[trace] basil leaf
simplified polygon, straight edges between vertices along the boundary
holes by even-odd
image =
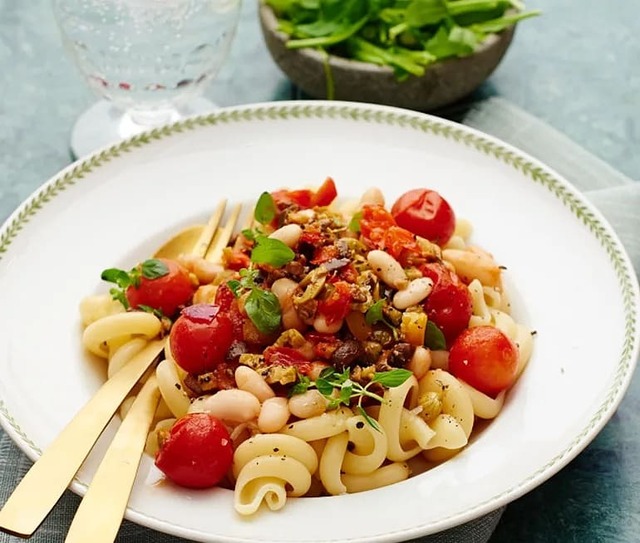
[[[101,279],[105,281],[117,284],[121,288],[126,288],[132,284],[132,281],[129,273],[123,270],[115,268],[105,269],[101,274]]]
[[[276,216],[277,212],[277,208],[272,196],[269,192],[263,192],[260,196],[256,204],[254,215],[255,220],[264,225],[269,224]]]
[[[413,375],[412,371],[404,369],[395,369],[390,371],[375,373],[372,381],[380,384],[388,388],[392,388],[402,384]]]
[[[242,284],[240,281],[236,280],[229,280],[228,282],[227,280],[227,285],[232,292],[236,299],[240,296],[240,292],[242,288]]]
[[[253,230],[249,229],[245,229],[241,231],[242,236],[243,236],[249,241],[255,241],[255,233]]]
[[[430,320],[428,320],[426,329],[425,334],[425,346],[432,350],[446,350],[446,341],[445,337],[443,333],[437,325]]]
[[[380,427],[377,421],[370,416],[366,412],[362,406],[358,405],[357,409],[358,409],[359,414],[363,416],[369,425],[373,427],[376,431],[381,431]]]
[[[368,325],[372,325],[384,320],[383,310],[384,304],[384,300],[379,300],[372,305],[367,311],[365,315],[365,320]]]
[[[278,299],[271,291],[267,291],[256,287],[257,288],[253,288],[245,303],[245,309],[249,317],[259,331],[264,334],[268,335],[278,330],[281,324],[281,310]]]
[[[141,273],[144,278],[149,279],[156,279],[165,276],[169,274],[169,269],[165,263],[157,259],[150,259],[143,262],[141,266]]]
[[[259,264],[268,264],[275,268],[279,268],[292,261],[295,257],[294,251],[281,241],[261,235],[256,237],[256,245],[253,249],[251,255],[251,262]]]
[[[356,233],[360,233],[361,230],[360,223],[363,217],[363,213],[361,211],[354,214],[350,222],[349,221],[348,229],[353,232]]]

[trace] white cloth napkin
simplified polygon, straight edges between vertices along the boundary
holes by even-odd
[[[497,137],[521,149],[550,166],[584,192],[587,196],[603,213],[617,232],[629,253],[636,270],[640,270],[640,225],[640,183],[635,183],[554,129],[512,104],[500,98],[491,98],[476,105],[464,119],[465,124]],[[476,520],[438,534],[417,539],[414,543],[487,543],[505,509],[500,509]],[[0,503],[4,503],[13,489],[31,465],[29,461],[0,430]],[[67,491],[56,508],[31,540],[35,543],[60,543],[64,541],[65,535],[80,499]],[[147,529],[125,521],[116,540],[120,543],[180,543],[184,540]],[[0,543],[17,543],[23,540],[0,533]]]

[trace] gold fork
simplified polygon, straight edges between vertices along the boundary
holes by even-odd
[[[149,368],[158,361],[166,345],[166,339],[152,341],[126,365],[107,381],[74,417],[42,454],[23,478],[0,511],[0,529],[24,537],[30,537],[46,517],[65,491],[102,432],[122,402]],[[202,229],[194,247],[196,253],[209,259],[213,258],[208,249],[224,211],[225,202],[221,202],[207,225]],[[153,398],[158,396],[153,386],[154,380],[150,378],[151,383],[141,390],[139,406],[128,424],[123,423],[128,432],[137,435],[145,420],[145,411],[142,407],[153,403]],[[237,205],[232,214],[232,223],[224,226],[230,237],[240,211]],[[215,252],[220,255],[224,244],[216,244]]]
[[[78,509],[68,532],[65,543],[110,543],[115,540],[124,515],[145,445],[146,440],[160,397],[155,375],[152,375],[146,382],[120,427],[106,453]],[[206,245],[202,239],[195,245],[195,251],[211,262],[219,262],[222,256],[222,252],[229,242],[241,210],[239,205],[235,207],[225,225],[221,228],[205,228],[201,236],[209,236],[210,247],[202,254],[201,248]]]

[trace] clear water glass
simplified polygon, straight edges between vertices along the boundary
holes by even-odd
[[[209,111],[216,106],[202,97],[203,90],[216,76],[228,55],[238,23],[242,0],[53,0],[54,10],[63,40],[88,84],[102,99],[79,118],[72,135],[72,148],[78,157],[100,146],[193,114]]]

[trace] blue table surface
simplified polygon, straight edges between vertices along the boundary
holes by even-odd
[[[494,75],[473,95],[472,100],[494,95],[504,97],[562,132],[634,180],[640,180],[640,8],[636,0],[601,2],[570,0],[529,0],[526,7],[543,9],[544,15],[519,26],[514,43]],[[71,127],[79,114],[95,100],[64,53],[48,0],[0,0],[0,221],[4,220],[25,197],[72,160],[68,145]],[[640,542],[640,382],[636,377],[618,411],[590,446],[557,475],[509,506],[490,542]],[[241,25],[228,62],[207,95],[222,106],[297,97],[295,90],[270,59],[261,39],[253,0],[245,0]]]

